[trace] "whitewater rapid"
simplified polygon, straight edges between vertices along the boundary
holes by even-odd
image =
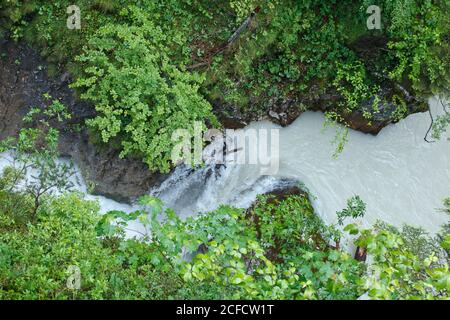
[[[160,198],[169,207],[183,217],[213,210],[222,204],[245,208],[251,205],[258,194],[265,193],[285,184],[287,179],[298,181],[310,192],[312,203],[318,215],[328,224],[336,222],[336,212],[344,208],[348,198],[358,194],[367,205],[367,213],[362,221],[367,227],[380,219],[396,226],[407,224],[421,227],[432,233],[439,231],[441,225],[450,219],[441,211],[443,199],[450,196],[450,142],[444,138],[433,143],[424,142],[424,136],[429,127],[430,121],[428,113],[413,114],[396,124],[387,126],[376,136],[350,130],[347,142],[343,151],[337,158],[333,158],[335,147],[331,142],[335,136],[335,129],[324,130],[325,116],[319,112],[304,112],[292,125],[282,128],[268,121],[254,122],[244,129],[279,129],[279,171],[273,176],[264,176],[259,165],[241,165],[237,164],[217,165],[211,164],[196,171],[183,165],[176,168],[166,181],[150,190],[149,194]],[[73,178],[75,189],[85,194],[86,199],[98,201],[102,214],[114,209],[129,212],[139,209],[139,206],[120,203],[104,197],[89,194],[79,169],[75,166],[76,174]],[[145,231],[139,222],[129,223],[128,236],[138,235]],[[0,171],[11,162],[11,154],[5,153],[0,156]],[[437,100],[431,99],[430,104],[433,115],[443,112]]]
[[[282,128],[268,121],[254,122],[244,129],[279,129],[279,172],[273,176],[262,176],[259,165],[232,165],[216,167],[209,167],[195,171],[179,167],[160,187],[152,189],[150,193],[161,198],[167,206],[184,216],[215,209],[221,204],[227,204],[239,207],[248,207],[255,199],[257,195],[274,189],[282,177],[300,181],[310,191],[312,203],[317,213],[327,224],[336,222],[336,212],[346,207],[346,199],[358,194],[367,203],[367,211],[362,223],[368,226],[380,219],[396,226],[407,224],[421,227],[433,233],[439,231],[441,225],[449,221],[449,217],[441,211],[443,199],[450,196],[450,142],[445,138],[432,143],[425,142],[424,137],[430,125],[429,113],[420,113],[411,115],[397,123],[386,127],[376,136],[350,130],[347,142],[343,151],[336,159],[332,157],[336,147],[331,144],[336,132],[332,129],[324,130],[325,116],[319,112],[305,112],[293,123],[287,127]],[[444,111],[438,100],[433,98],[430,102],[431,111],[436,116]]]

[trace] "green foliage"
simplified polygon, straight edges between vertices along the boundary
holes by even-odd
[[[69,189],[73,186],[69,179],[73,174],[72,164],[59,161],[58,143],[59,131],[51,126],[51,122],[60,122],[71,117],[65,110],[65,107],[58,100],[54,100],[50,105],[43,110],[33,107],[23,120],[31,127],[25,127],[20,130],[17,138],[8,138],[0,142],[0,152],[9,152],[10,158],[5,158],[11,165],[5,169],[0,192],[4,195],[14,191],[18,196],[16,202],[7,201],[3,202],[3,209],[15,215],[17,219],[25,221],[29,218],[34,219],[41,204],[42,199],[55,192],[61,192]],[[31,212],[23,210],[32,201]],[[36,122],[33,127],[31,125],[36,117]],[[17,209],[22,206],[22,210]]]
[[[323,249],[328,248],[330,241],[337,240],[337,236],[336,231],[327,227],[319,217],[315,214],[307,195],[300,196],[292,196],[280,202],[272,197],[263,196],[259,197],[257,205],[248,212],[248,218],[252,221],[256,228],[257,233],[262,245],[275,260],[288,260],[290,256],[298,254],[305,248],[318,249]]]
[[[432,138],[436,140],[440,140],[444,136],[445,138],[447,130],[450,126],[450,113],[448,110],[448,103],[444,95],[438,95],[437,99],[440,106],[443,110],[437,116],[433,118],[431,129],[431,134]],[[450,141],[450,136],[446,139]]]
[[[128,215],[117,211],[106,214],[99,221],[95,230],[107,243],[120,238],[127,221],[138,219],[153,231],[139,242],[153,252],[149,259],[156,270],[171,273],[174,278],[174,297],[183,297],[207,299],[318,299],[354,299],[367,290],[372,298],[385,299],[434,298],[445,297],[448,271],[437,254],[438,250],[422,231],[407,227],[400,233],[390,226],[378,225],[373,229],[360,231],[356,228],[354,234],[361,232],[356,244],[366,248],[373,259],[365,276],[362,265],[340,250],[329,246],[329,242],[336,238],[336,231],[325,226],[313,213],[310,205],[304,196],[292,196],[280,202],[270,197],[260,197],[257,205],[247,211],[226,207],[182,221],[172,210],[163,211],[162,204],[158,199],[146,196],[140,200],[146,209]],[[354,208],[355,198],[349,200],[351,210],[359,210]]]
[[[335,150],[332,156],[336,159],[343,151],[346,143],[347,143],[348,139],[349,130],[348,126],[343,119],[343,117],[337,113],[333,111],[325,112],[325,120],[324,125],[322,130],[323,132],[331,127],[335,129],[335,135],[331,142],[334,147],[335,145]]]
[[[196,288],[189,293],[191,298],[211,299],[342,299],[355,298],[361,293],[355,285],[362,271],[362,266],[347,254],[329,246],[328,241],[335,238],[337,232],[332,228],[326,227],[314,213],[306,196],[293,196],[281,202],[269,197],[260,197],[256,206],[247,211],[224,206],[215,211],[182,220],[171,210],[162,211],[162,204],[156,199],[147,196],[140,201],[148,208],[125,217],[122,213],[112,212],[102,219],[98,229],[104,235],[112,231],[110,220],[120,218],[129,221],[137,218],[151,230],[148,241],[160,249],[164,260],[169,262],[186,283],[187,288]]]
[[[33,211],[33,202],[31,197],[25,197],[20,193],[12,191],[18,179],[18,172],[13,168],[10,167],[3,170],[0,180],[0,211],[10,217],[11,220],[14,221],[14,225],[20,228],[25,226],[32,219]],[[8,231],[7,225],[4,225],[1,231]]]
[[[446,198],[444,201],[445,211],[450,214],[450,198]]]
[[[450,127],[450,113],[445,113],[445,114],[437,116],[434,120],[433,126],[432,129],[432,137],[437,140],[441,139],[443,134],[447,131],[448,127]],[[447,138],[447,140],[450,140],[450,138]]]
[[[448,299],[448,293],[450,289],[450,274],[447,261],[440,259],[436,250],[429,247],[430,241],[424,238],[422,232],[416,229],[412,234],[416,237],[419,231],[419,238],[411,238],[411,229],[403,230],[401,234],[382,225],[379,225],[370,230],[362,230],[356,244],[367,249],[372,261],[368,267],[368,274],[363,280],[363,284],[372,299]],[[429,255],[424,258],[420,256],[428,251]]]
[[[15,224],[4,212],[0,212],[0,230],[10,229],[10,231],[0,233],[0,299],[149,299],[168,298],[173,290],[177,288],[179,279],[172,277],[170,273],[165,273],[162,268],[155,270],[151,261],[153,255],[152,248],[145,244],[134,240],[106,241],[99,240],[95,228],[99,219],[98,206],[95,202],[83,201],[76,193],[56,198],[42,206],[36,221],[27,225],[25,230],[16,229]],[[81,272],[81,290],[69,289],[66,285],[70,265],[78,267]]]
[[[230,7],[232,8],[236,15],[238,19],[242,19],[248,17],[248,15],[262,2],[259,0],[230,0]],[[272,2],[274,1],[268,1],[268,6],[273,5]]]
[[[349,228],[360,234],[356,244],[365,248],[372,258],[366,273],[365,266],[331,243],[340,237],[333,227],[326,227],[313,212],[306,196],[291,196],[281,201],[268,196],[260,197],[257,204],[247,211],[223,206],[216,211],[181,220],[171,209],[164,210],[160,200],[147,196],[140,199],[144,209],[128,214],[114,210],[100,217],[97,203],[83,200],[78,194],[68,194],[47,200],[39,209],[38,218],[20,227],[6,210],[0,210],[0,299],[281,299],[355,299],[367,290],[373,299],[447,298],[449,273],[447,264],[436,254],[437,250],[421,231],[409,229],[400,233],[390,226],[378,225],[373,229],[360,231],[357,227]],[[137,218],[149,231],[138,239],[125,238],[126,223]],[[72,289],[67,286],[71,266],[80,268],[81,289]],[[418,252],[428,255],[425,259],[419,258]],[[18,195],[10,193],[12,200]]]
[[[432,255],[435,255],[441,262],[450,259],[442,250],[441,243],[441,238],[446,236],[445,228],[442,234],[432,237],[423,229],[406,225],[399,229],[382,222],[378,222],[375,226],[377,229],[386,230],[402,238],[404,247],[423,261]]]
[[[414,1],[398,0],[394,1],[383,1],[384,14],[387,24],[386,33],[390,36],[389,49],[389,57],[396,64],[390,72],[391,77],[401,82],[406,78],[412,83],[412,87],[418,92],[433,93],[443,93],[448,94],[449,76],[448,72],[450,45],[445,39],[449,34],[449,19],[447,14],[449,7],[448,1],[438,1],[434,2],[426,0]]]
[[[344,224],[344,220],[348,218],[349,218],[355,219],[363,217],[366,211],[366,206],[365,204],[359,196],[354,196],[347,200],[347,207],[341,211],[337,212],[338,222],[338,224],[342,226]]]
[[[113,138],[120,136],[123,149],[121,157],[131,154],[142,154],[145,162],[149,165],[150,169],[168,172],[171,166],[171,152],[175,142],[171,141],[171,135],[176,129],[187,128],[192,134],[194,121],[204,121],[204,119],[212,119],[211,107],[197,92],[202,79],[198,75],[184,73],[171,64],[165,44],[167,40],[163,32],[136,7],[130,7],[120,13],[134,21],[133,25],[108,24],[101,28],[95,36],[91,38],[83,55],[77,59],[85,65],[84,76],[76,81],[74,86],[85,90],[81,97],[94,103],[99,114],[95,119],[90,120],[88,124],[100,132],[103,142],[108,142]]]
[[[342,103],[342,107],[349,112],[353,111],[359,107],[362,101],[367,100],[374,96],[378,90],[373,88],[368,84],[366,83],[367,79],[365,68],[361,62],[357,62],[354,64],[341,64],[337,66],[337,72],[334,84],[339,92],[343,95],[345,102]]]

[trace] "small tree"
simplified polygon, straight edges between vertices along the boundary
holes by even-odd
[[[60,122],[71,117],[66,113],[65,108],[58,100],[54,100],[51,105],[43,110],[36,108],[32,108],[23,121],[30,126],[20,130],[18,136],[15,138],[10,137],[0,142],[0,150],[3,154],[3,157],[9,161],[11,165],[2,173],[8,177],[3,180],[2,189],[10,193],[23,193],[32,201],[31,218],[35,219],[39,208],[45,195],[66,191],[74,186],[69,177],[73,176],[74,172],[72,163],[62,162],[59,158],[58,145],[59,135],[59,131],[51,126],[50,122],[55,121]],[[48,100],[52,97],[47,96]]]
[[[363,217],[366,211],[366,205],[362,199],[357,195],[352,197],[347,200],[347,207],[341,211],[337,212],[338,222],[338,224],[342,226],[347,218],[351,218],[355,219],[358,218]]]

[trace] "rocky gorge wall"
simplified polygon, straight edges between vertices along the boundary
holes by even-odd
[[[128,202],[146,192],[154,184],[163,179],[163,175],[150,172],[144,163],[139,159],[119,159],[119,150],[106,146],[100,147],[91,143],[86,130],[82,126],[85,119],[95,115],[95,109],[88,104],[77,99],[75,93],[69,88],[70,76],[68,72],[53,78],[48,77],[46,64],[34,50],[22,43],[17,44],[11,41],[0,40],[0,139],[17,134],[22,125],[22,119],[31,107],[43,107],[50,102],[43,96],[48,93],[53,99],[57,99],[65,105],[72,115],[71,119],[60,128],[60,151],[62,156],[71,157],[79,166],[86,181],[94,183],[92,193],[106,196],[115,200]],[[76,129],[79,124],[81,129]]]
[[[22,125],[22,119],[27,113],[30,107],[42,107],[50,102],[43,96],[48,93],[53,99],[57,99],[65,105],[72,115],[71,119],[59,128],[62,134],[60,140],[60,151],[62,156],[71,157],[80,168],[86,181],[93,186],[91,193],[105,196],[118,201],[128,202],[145,193],[153,186],[162,182],[168,176],[149,171],[145,164],[138,158],[119,159],[120,150],[110,145],[101,145],[97,143],[93,143],[84,124],[85,119],[95,116],[95,109],[87,103],[78,100],[74,92],[69,87],[71,80],[70,75],[66,72],[55,77],[49,77],[46,63],[37,52],[25,44],[0,39],[0,139],[17,134]],[[312,110],[325,111],[331,106],[339,101],[339,95],[330,93],[316,96],[308,97],[301,101],[296,98],[289,100],[267,102],[269,105],[266,119],[283,126],[287,126],[297,119],[303,111],[295,106],[300,102],[309,105]],[[376,134],[384,127],[393,122],[391,116],[393,106],[385,106],[382,113],[376,118],[370,121],[364,118],[362,111],[356,111],[345,117],[349,127],[362,132]],[[232,118],[222,116],[222,106],[212,102],[216,113],[225,128],[241,128],[252,121],[261,119],[253,119],[241,114],[236,110]],[[408,111],[412,113],[422,110],[413,103]]]

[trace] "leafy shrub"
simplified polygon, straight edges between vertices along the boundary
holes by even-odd
[[[368,268],[368,274],[364,279],[363,286],[368,290],[369,296],[373,299],[447,299],[450,288],[450,274],[447,262],[440,260],[436,254],[436,250],[430,249],[429,242],[425,238],[425,245],[417,242],[418,239],[414,239],[414,247],[405,244],[411,243],[408,235],[409,231],[406,231],[401,235],[382,226],[377,226],[371,230],[362,230],[356,243],[360,246],[367,248],[368,253],[371,257],[371,262]],[[419,256],[428,250],[430,254],[425,259]],[[419,248],[425,248],[424,252]]]
[[[98,33],[90,39],[84,54],[77,59],[85,65],[84,76],[75,82],[74,87],[86,89],[81,97],[94,103],[98,116],[87,123],[96,129],[105,143],[119,136],[123,149],[121,157],[131,154],[142,155],[150,169],[166,172],[171,168],[170,155],[175,142],[171,140],[172,132],[178,129],[188,129],[193,132],[194,121],[212,120],[211,107],[197,91],[202,79],[197,75],[183,72],[171,64],[168,54],[168,49],[165,45],[166,37],[161,30],[136,7],[131,7],[121,12],[134,21],[134,25],[124,24],[109,24],[99,29]]]
[[[114,230],[108,227],[112,218],[131,220],[138,218],[151,229],[150,242],[158,247],[165,261],[169,261],[173,268],[185,281],[187,287],[192,289],[189,294],[190,298],[213,299],[314,299],[341,299],[356,298],[360,292],[356,285],[362,270],[361,264],[346,253],[330,247],[327,241],[337,234],[334,228],[327,228],[314,213],[306,196],[293,196],[281,202],[265,197],[260,197],[258,205],[249,211],[222,206],[218,210],[182,220],[171,210],[162,211],[162,205],[159,200],[146,196],[141,201],[148,209],[134,213],[127,217],[118,212],[112,212],[102,219],[100,230],[109,232]]]
[[[0,299],[155,299],[170,296],[172,289],[177,287],[178,279],[172,277],[161,269],[155,270],[150,260],[152,256],[152,247],[133,240],[105,243],[98,239],[95,227],[100,217],[98,213],[98,205],[94,202],[85,201],[75,194],[55,198],[40,209],[37,221],[28,225],[25,230],[14,229],[14,223],[4,212],[0,212],[0,231],[8,227],[10,231],[0,233]],[[70,266],[77,266],[81,272],[81,290],[69,289],[66,284],[70,274]]]
[[[69,179],[74,173],[72,164],[60,161],[58,149],[59,131],[51,126],[50,122],[61,122],[71,117],[66,111],[64,105],[57,100],[53,100],[51,104],[43,110],[33,107],[23,120],[27,126],[19,130],[18,138],[10,137],[0,142],[0,152],[9,152],[11,160],[6,156],[6,160],[10,162],[10,166],[5,168],[0,190],[6,196],[6,200],[3,204],[3,210],[12,212],[18,220],[35,219],[43,198],[57,191],[66,191],[73,186]],[[30,214],[21,215],[26,211],[18,210],[24,200],[30,207]],[[7,201],[9,192],[17,195],[15,204]],[[32,122],[36,122],[33,127]]]
[[[347,207],[341,211],[337,212],[338,222],[338,224],[342,226],[346,218],[351,218],[355,219],[358,218],[363,217],[366,211],[366,206],[365,204],[359,196],[354,196],[347,200]]]

